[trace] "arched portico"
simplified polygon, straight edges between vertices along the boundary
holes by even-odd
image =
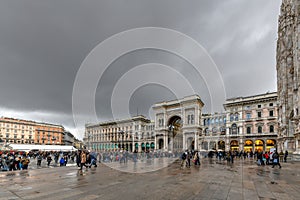
[[[204,105],[199,96],[197,95],[191,95],[193,96],[184,97],[183,99],[166,102],[158,103],[153,106],[153,109],[155,113],[155,120],[156,144],[158,144],[159,139],[163,139],[163,151],[180,151],[190,149],[198,150],[200,147],[198,144],[199,136],[202,132],[200,121],[201,117],[201,110]],[[162,146],[156,145],[156,149],[157,149]]]

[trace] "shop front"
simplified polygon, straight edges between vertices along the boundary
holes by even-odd
[[[262,140],[256,140],[255,143],[255,151],[259,152],[263,152],[264,150],[264,141]]]
[[[253,152],[253,141],[251,140],[246,140],[244,143],[244,152],[248,153]]]
[[[233,151],[239,151],[239,142],[236,140],[232,140],[230,143],[230,150]]]

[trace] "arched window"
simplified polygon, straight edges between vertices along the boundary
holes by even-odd
[[[210,119],[207,119],[207,125],[210,125]]]
[[[270,125],[269,130],[270,133],[274,133],[274,126],[272,125]]]
[[[262,133],[262,127],[260,126],[258,126],[258,133]]]
[[[212,128],[212,132],[213,134],[211,135],[216,135],[217,133],[217,128],[215,127]]]
[[[231,134],[237,134],[237,125],[236,124],[232,124],[231,129]]]
[[[247,131],[246,129],[247,134],[250,134],[251,132],[251,127],[247,127]]]
[[[211,123],[213,126],[214,122],[214,119],[215,118],[211,119]]]
[[[225,127],[221,127],[220,129],[221,135],[225,135],[226,133],[226,128]]]

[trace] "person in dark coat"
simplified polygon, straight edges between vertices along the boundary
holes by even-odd
[[[284,162],[287,162],[288,152],[286,149],[284,156]]]
[[[281,167],[279,159],[279,155],[276,149],[273,155],[273,164],[272,168],[274,168],[274,166],[278,165],[280,169]]]

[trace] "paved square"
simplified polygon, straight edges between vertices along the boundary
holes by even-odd
[[[217,160],[205,158],[201,160],[201,166],[181,169],[179,161],[175,162],[169,166],[160,170],[146,173],[128,173],[109,168],[105,165],[101,164],[96,168],[87,169],[80,171],[75,166],[34,169],[26,171],[0,172],[0,200],[5,199],[129,199],[133,200],[138,199],[235,199],[239,200],[242,199],[276,199],[281,200],[300,199],[300,162],[282,163],[282,169],[276,168],[271,168],[271,166],[257,166],[253,160],[238,160],[233,164],[229,164],[225,161],[218,162]],[[114,168],[125,169],[135,166],[131,163],[126,164],[114,163]],[[141,167],[146,163],[138,163],[136,167]]]

